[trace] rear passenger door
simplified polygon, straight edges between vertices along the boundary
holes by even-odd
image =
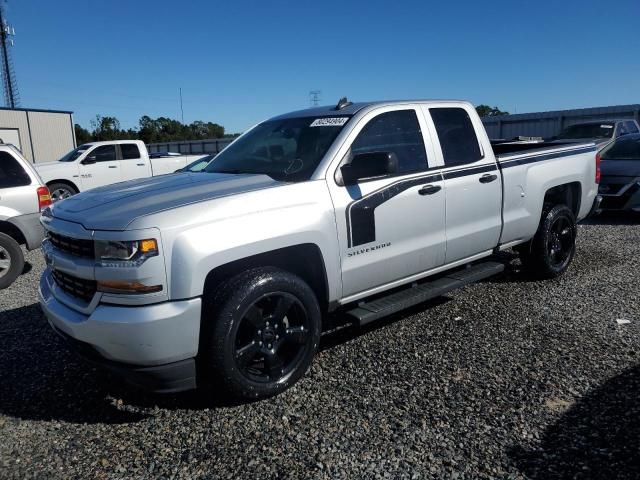
[[[118,145],[120,152],[120,164],[122,181],[140,178],[145,178],[150,176],[150,168],[149,161],[141,157],[140,149],[136,143],[123,143]]]
[[[340,152],[341,163],[331,173],[328,182],[334,205],[342,266],[343,296],[348,297],[399,280],[443,264],[445,251],[444,194],[442,178],[439,173],[428,171],[433,165],[435,155],[429,137],[423,137],[426,130],[424,119],[417,109],[410,106],[380,108],[364,116],[348,137]],[[396,174],[360,180],[356,185],[343,186],[339,179],[341,164],[349,163],[353,155],[371,152],[394,153],[398,159],[399,170]]]
[[[451,263],[492,249],[498,244],[502,222],[501,217],[502,188],[501,177],[492,154],[485,154],[476,134],[476,129],[483,127],[475,114],[460,106],[443,106],[441,107],[424,107],[427,115],[431,117],[439,142],[436,142],[436,149],[441,156],[444,167],[443,171],[446,200],[446,264]]]

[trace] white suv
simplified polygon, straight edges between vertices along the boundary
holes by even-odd
[[[29,251],[38,248],[41,244],[45,232],[39,222],[40,211],[52,203],[48,188],[44,184],[34,169],[13,145],[0,144],[0,289],[4,289],[11,285],[24,269],[24,257],[20,245],[24,245]]]

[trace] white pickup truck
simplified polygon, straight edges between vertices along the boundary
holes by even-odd
[[[172,173],[204,155],[169,155],[158,158],[150,158],[145,145],[142,141],[128,140],[108,141],[87,143],[79,146],[65,155],[58,161],[36,164],[35,168],[40,176],[49,188],[53,202],[72,196],[81,191],[124,181]]]
[[[187,389],[211,378],[216,384],[215,393],[225,390],[240,398],[262,398],[279,392],[296,382],[310,365],[329,311],[341,310],[360,326],[470,283],[501,272],[505,267],[494,253],[514,246],[528,271],[540,278],[554,278],[567,270],[575,253],[576,224],[598,203],[599,160],[594,143],[561,145],[535,144],[492,145],[472,104],[458,101],[401,101],[352,104],[344,99],[338,105],[289,113],[267,120],[240,136],[199,173],[185,173],[123,183],[83,193],[44,210],[41,219],[49,237],[42,243],[47,266],[40,283],[40,303],[53,328],[84,355],[150,390],[169,392]]]

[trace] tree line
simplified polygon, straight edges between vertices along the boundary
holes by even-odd
[[[76,140],[78,144],[96,141],[121,140],[133,139],[140,140],[148,144],[153,143],[192,140],[200,140],[225,137],[225,128],[217,123],[210,122],[196,121],[189,124],[184,124],[179,121],[165,117],[153,118],[145,115],[141,117],[137,128],[122,129],[117,117],[96,115],[95,119],[91,120],[91,131],[75,123],[75,130]]]
[[[135,139],[141,140],[146,143],[160,143],[176,141],[201,140],[215,138],[221,138],[225,136],[225,131],[224,127],[216,123],[211,122],[195,121],[189,124],[184,124],[176,120],[165,117],[160,117],[155,119],[145,115],[141,117],[137,128],[122,129],[119,121],[116,117],[96,115],[95,119],[91,120],[91,131],[75,123],[75,132],[77,144],[81,144],[94,141],[99,141]],[[510,112],[502,111],[497,107],[482,104],[477,106],[476,110],[481,117],[490,116],[505,115]]]

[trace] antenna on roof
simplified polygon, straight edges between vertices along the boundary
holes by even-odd
[[[340,110],[345,108],[353,104],[352,102],[348,101],[347,97],[342,97],[338,102],[335,108],[335,110]]]

